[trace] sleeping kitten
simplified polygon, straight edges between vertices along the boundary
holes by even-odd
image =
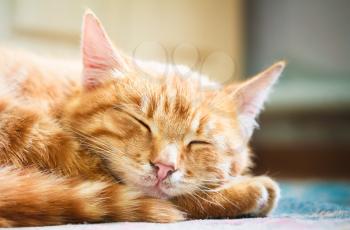
[[[225,86],[209,81],[197,73],[185,78],[178,74],[175,66],[170,66],[166,76],[155,67],[161,65],[147,62],[136,65],[134,60],[115,49],[97,18],[89,10],[84,17],[82,40],[83,68],[81,81],[78,67],[3,50],[0,57],[0,226],[33,226],[88,222],[129,221],[171,222],[194,218],[221,218],[245,215],[265,216],[275,207],[280,191],[276,183],[268,177],[252,177],[247,175],[251,152],[247,143],[255,126],[255,119],[261,109],[271,87],[275,83],[285,66],[285,62],[279,62],[250,80]],[[153,75],[146,75],[144,70]]]

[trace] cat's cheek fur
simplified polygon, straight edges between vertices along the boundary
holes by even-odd
[[[179,186],[184,177],[183,172],[179,170],[174,173],[166,180],[164,181],[162,185],[162,189],[166,195],[167,194],[170,197],[172,197],[183,194],[184,190]]]

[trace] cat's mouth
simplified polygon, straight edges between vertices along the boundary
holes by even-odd
[[[147,187],[143,187],[143,190],[145,194],[153,197],[163,199],[167,199],[171,197],[170,195],[163,191],[160,184],[158,182],[156,185]]]
[[[164,191],[164,190],[161,183],[156,183],[155,185],[151,186],[143,186],[142,189],[145,194],[152,197],[163,199],[168,199],[172,196],[170,195]]]

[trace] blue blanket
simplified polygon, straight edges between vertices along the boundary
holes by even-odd
[[[281,182],[281,192],[282,196],[279,205],[272,216],[279,217],[294,217],[306,219],[313,219],[350,218],[350,182]]]

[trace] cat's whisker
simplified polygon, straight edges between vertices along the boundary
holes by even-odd
[[[185,193],[188,195],[192,198],[193,198],[196,204],[198,204],[198,205],[204,213],[205,210],[201,202],[196,195],[195,195],[191,193]]]
[[[203,190],[203,187],[203,186],[198,185],[194,185],[195,189],[197,192],[190,191],[185,194],[187,194],[191,195],[194,198],[199,198],[195,200],[201,199],[206,202],[216,206],[218,206],[225,209],[225,208],[219,201],[213,200],[214,199],[209,200],[203,197],[199,194],[197,193],[199,192],[203,194],[207,197],[209,198],[211,197],[210,193],[220,194],[219,195],[220,197],[224,197],[223,196],[220,192],[216,191],[212,191],[204,190],[205,189],[205,186]],[[237,206],[233,203],[227,200],[225,200],[226,202],[231,204],[236,207]]]
[[[113,148],[109,145],[103,141],[99,139],[88,134],[84,133],[79,130],[75,128],[71,128],[72,131],[80,137],[82,137],[85,139],[80,139],[83,143],[87,145],[87,147],[91,147],[94,151],[94,149],[99,149],[110,153],[114,151],[119,151],[117,152],[121,153],[121,151]],[[92,144],[86,141],[89,140],[91,143],[92,141],[94,145],[90,145]]]
[[[225,207],[217,201],[216,201],[210,198],[212,197],[205,192],[202,193],[206,195],[206,197],[207,197],[212,200],[209,200],[205,198],[204,197],[199,195],[198,193],[197,195],[198,197],[204,201],[211,204],[222,208],[225,209]]]
[[[221,198],[222,199],[226,202],[232,205],[237,208],[238,208],[238,205],[232,201],[231,200],[227,200],[229,199],[223,195],[220,190],[212,190],[210,191],[206,191],[204,192],[215,193],[217,196],[218,194]]]
[[[90,140],[92,140],[95,142],[93,143],[97,143],[105,147],[109,147],[108,145],[95,137],[94,137],[79,130],[78,129],[71,126],[70,125],[70,130],[76,134],[79,136],[77,137],[84,137]],[[83,139],[82,141],[84,141]]]
[[[95,143],[96,144],[101,145],[107,148],[112,151],[113,154],[116,150],[119,154],[128,154],[118,149],[114,148],[106,142],[102,140],[99,138],[92,136],[81,131],[75,128],[71,128],[74,129],[75,133],[79,135],[80,136],[84,137],[89,140]],[[135,143],[128,141],[130,142],[124,143],[128,145],[130,146],[137,147],[139,147],[138,146],[134,144]]]

